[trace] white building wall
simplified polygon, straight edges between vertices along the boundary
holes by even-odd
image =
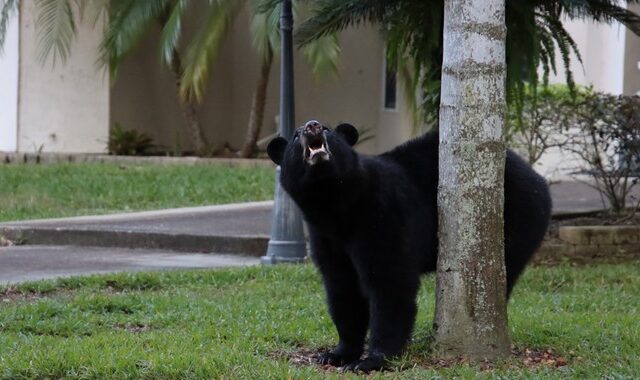
[[[591,21],[573,20],[565,20],[564,26],[576,43],[582,59],[582,64],[572,53],[571,62],[571,69],[576,83],[585,86],[593,86],[595,90],[617,94],[623,93],[625,56],[625,27],[616,22],[611,24],[597,23]],[[556,51],[556,65],[558,72],[550,77],[551,83],[566,83],[564,68],[559,51]]]
[[[0,55],[0,151],[15,151],[17,147],[18,86],[19,66],[19,43],[18,18],[14,14],[14,18],[9,22],[3,51]]]
[[[611,24],[595,23],[591,21],[567,20],[563,24],[576,43],[582,59],[582,65],[574,54],[571,58],[571,69],[576,83],[585,86],[593,86],[594,90],[615,94],[623,94],[625,84],[625,41],[626,31],[623,25],[616,22]],[[584,166],[583,162],[576,156],[560,149],[554,148],[548,150],[535,165],[536,170],[552,181],[561,181],[573,179],[574,173]],[[556,66],[559,73],[550,77],[550,83],[566,83],[564,68],[559,51],[556,51]]]
[[[34,24],[34,0],[23,0],[21,4],[20,27],[20,57],[19,108],[18,150],[28,152],[38,151],[72,153],[104,153],[108,138],[109,116],[109,78],[107,73],[96,65],[98,56],[97,48],[101,39],[102,27],[78,22],[77,26],[77,36],[73,42],[70,56],[66,63],[56,62],[55,67],[50,60],[43,65],[38,59],[36,30]]]

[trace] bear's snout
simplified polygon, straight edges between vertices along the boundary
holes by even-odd
[[[329,159],[330,155],[326,142],[324,132],[326,128],[322,124],[315,120],[310,120],[302,127],[302,143],[304,150],[304,159],[308,164],[313,165],[320,161],[325,161]]]
[[[314,120],[309,120],[304,126],[303,133],[305,137],[313,139],[315,138],[319,138],[322,134],[323,130],[323,126],[318,121]]]

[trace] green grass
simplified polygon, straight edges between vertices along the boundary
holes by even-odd
[[[324,304],[321,284],[315,270],[309,265],[296,266],[258,267],[231,270],[125,274],[75,278],[25,284],[0,296],[0,379],[80,378],[85,379],[206,379],[212,378],[267,379],[340,377],[350,378],[355,375],[326,372],[315,366],[299,366],[287,360],[281,354],[328,347],[335,342],[336,336]],[[414,338],[407,355],[395,363],[406,370],[374,374],[372,378],[514,378],[547,379],[636,378],[640,377],[640,263],[581,267],[531,268],[517,287],[509,307],[511,336],[517,346],[538,349],[550,348],[567,359],[567,366],[527,368],[514,358],[498,364],[491,370],[481,370],[479,365],[457,364],[447,368],[436,368],[425,365],[431,361],[429,329],[433,311],[433,276],[426,279],[419,298],[420,308]]]
[[[99,214],[127,211],[218,204],[272,199],[274,182],[274,170],[270,168],[231,168],[219,166],[158,166],[150,165],[136,166],[109,164],[54,164],[50,165],[0,165],[0,221]]]

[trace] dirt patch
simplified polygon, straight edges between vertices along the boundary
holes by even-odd
[[[522,350],[512,350],[513,354],[521,360],[523,365],[528,368],[549,367],[562,367],[567,365],[567,360],[563,357],[555,353],[550,349],[546,349],[542,350],[538,349],[530,349],[526,348]]]
[[[19,290],[14,286],[11,285],[1,290],[0,291],[0,301],[4,303],[19,301],[32,301],[41,299],[51,295],[49,293],[45,293],[30,291],[25,291]]]
[[[517,348],[512,349],[512,356],[505,362],[496,364],[488,361],[474,361],[468,358],[463,357],[449,358],[430,358],[419,360],[415,363],[415,367],[427,369],[439,369],[448,368],[460,365],[476,366],[479,371],[488,371],[498,368],[510,368],[514,367],[518,368],[535,369],[543,367],[550,368],[557,368],[567,366],[567,360],[562,356],[557,354],[551,349]],[[323,371],[330,372],[342,372],[341,368],[328,365],[319,365],[316,360],[318,353],[327,349],[319,349],[313,350],[305,348],[301,348],[293,351],[275,351],[268,354],[269,357],[279,360],[284,359],[297,366],[311,366],[316,367]],[[400,367],[392,369],[394,371],[401,371],[409,369],[409,367]]]
[[[496,368],[511,367],[532,369],[536,369],[542,367],[550,367],[554,368],[566,366],[568,361],[563,357],[554,353],[552,349],[531,349],[527,348],[523,349],[512,348],[512,357],[508,359],[508,363],[502,363],[496,364],[489,361],[474,361],[464,357],[448,358],[434,358],[418,364],[422,367],[431,369],[446,368],[461,365],[477,366],[478,370],[483,371],[489,371]]]
[[[135,334],[145,332],[149,330],[150,326],[144,324],[138,323],[129,323],[125,324],[119,323],[118,324],[114,324],[112,327],[117,330],[124,330]]]
[[[306,348],[300,348],[293,351],[275,351],[268,353],[268,356],[273,359],[280,360],[286,360],[292,364],[299,367],[310,366],[316,367],[327,372],[341,372],[341,368],[328,365],[320,365],[317,361],[317,357],[320,352],[328,351],[328,348],[322,348],[313,350]]]

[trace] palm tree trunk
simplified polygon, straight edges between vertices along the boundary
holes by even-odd
[[[461,356],[489,359],[506,356],[511,351],[507,326],[503,212],[505,147],[502,138],[506,107],[505,94],[505,40],[506,34],[504,0],[445,0],[444,23],[444,53],[441,88],[438,208],[439,220],[439,247],[435,315],[434,326],[437,350],[444,356]]]
[[[273,58],[273,53],[269,47],[262,63],[260,75],[253,94],[252,105],[245,140],[241,149],[238,153],[239,157],[247,158],[252,157],[255,153],[257,148],[256,143],[260,135],[261,129],[263,124],[264,112],[267,94],[267,90]]]
[[[186,132],[195,150],[196,155],[201,156],[205,156],[210,154],[210,146],[202,129],[198,120],[197,109],[196,103],[192,100],[182,100],[179,95],[182,81],[183,69],[179,53],[177,49],[173,49],[171,65],[171,69],[174,75],[178,99],[180,103],[182,112],[187,124]]]

